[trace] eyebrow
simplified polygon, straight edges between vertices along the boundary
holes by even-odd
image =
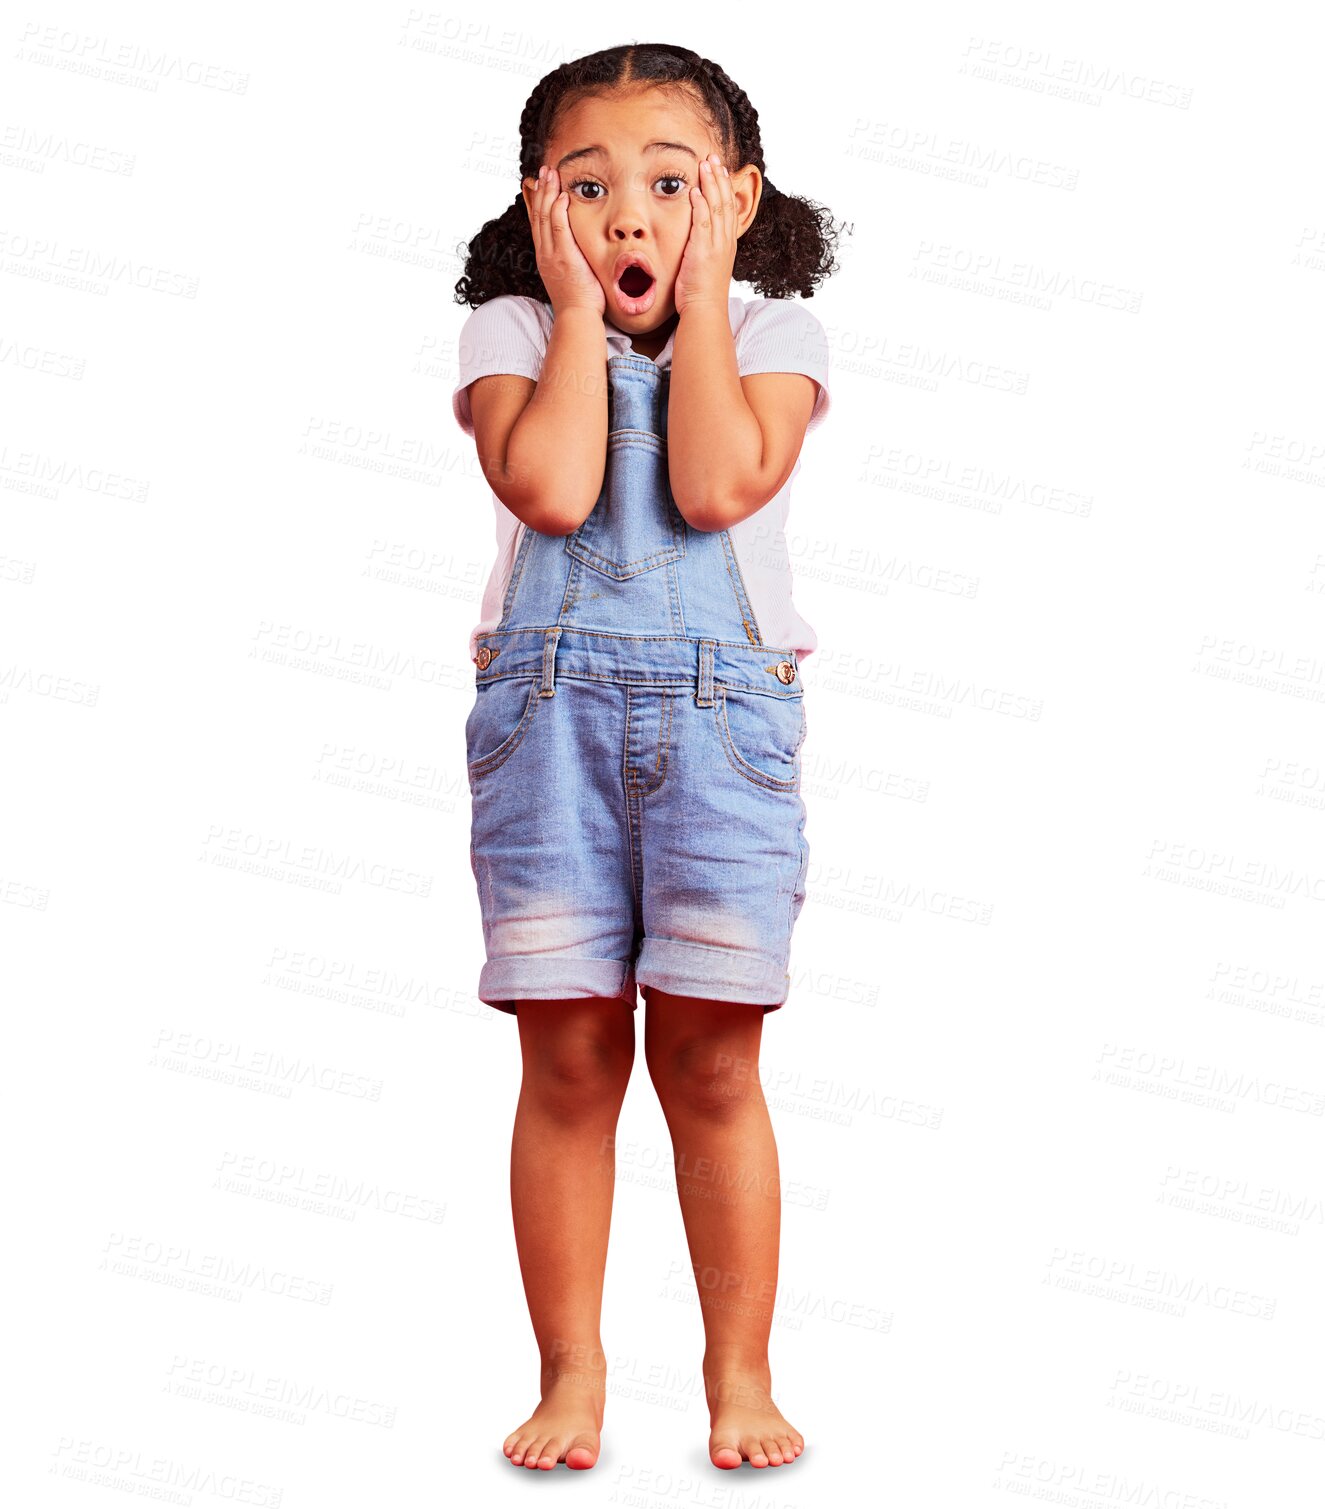
[[[601,144],[575,150],[562,157],[557,164],[558,171],[572,161],[585,157],[605,154],[606,150]],[[664,141],[656,141],[646,144],[644,151],[673,150],[685,152],[698,162],[698,156],[693,149],[683,143]]]

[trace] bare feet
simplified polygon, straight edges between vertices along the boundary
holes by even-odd
[[[711,1430],[709,1441],[710,1457],[715,1466],[726,1469],[737,1468],[746,1459],[756,1468],[789,1464],[804,1450],[804,1438],[790,1425],[771,1398],[769,1368],[724,1366],[716,1369],[706,1357],[704,1368],[706,1395],[710,1410]]]
[[[545,1382],[542,1399],[532,1416],[506,1438],[502,1449],[513,1465],[550,1470],[564,1459],[569,1469],[588,1469],[596,1464],[600,1449],[600,1434],[603,1416],[604,1387],[598,1379],[587,1380],[582,1373]]]

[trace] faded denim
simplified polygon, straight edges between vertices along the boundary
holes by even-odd
[[[605,481],[594,511],[570,536],[523,531],[497,628],[479,636],[475,699],[464,729],[472,803],[471,850],[487,955],[477,989],[481,1001],[513,1014],[516,1000],[605,996],[635,1008],[638,985],[690,996],[780,1007],[787,997],[790,939],[802,905],[809,853],[801,793],[801,748],[806,732],[803,687],[794,650],[763,645],[727,531],[696,531],[680,517],[668,483],[666,433],[669,371],[638,355],[608,359],[609,419]]]

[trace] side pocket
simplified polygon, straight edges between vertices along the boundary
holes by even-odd
[[[803,696],[785,698],[723,687],[715,710],[723,746],[734,769],[752,784],[775,792],[793,792],[799,789],[801,772],[800,750],[807,732]]]
[[[471,780],[499,768],[514,752],[524,738],[537,711],[539,679],[536,675],[500,678],[482,683],[476,688],[475,701],[466,722],[465,730],[468,770]]]

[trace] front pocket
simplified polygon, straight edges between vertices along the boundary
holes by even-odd
[[[723,687],[715,711],[724,748],[733,767],[752,784],[774,791],[789,792],[799,788],[801,769],[800,753],[806,731],[803,696],[785,698]]]
[[[502,677],[478,684],[475,701],[466,721],[465,730],[468,770],[472,778],[495,770],[510,756],[522,741],[537,710],[540,679],[537,675]]]
[[[579,528],[566,538],[565,552],[599,572],[620,581],[680,559],[686,552],[686,526],[673,500],[668,477],[666,448],[658,438],[644,431],[621,430],[609,436],[604,485],[594,509]]]

